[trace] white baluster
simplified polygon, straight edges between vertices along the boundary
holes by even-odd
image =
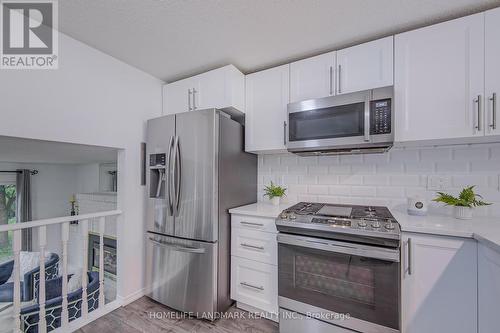
[[[100,219],[99,217],[99,238],[100,236],[99,245],[99,307],[101,308],[105,305],[104,288],[104,275],[105,271],[104,268],[104,243],[105,221],[105,217],[101,217]]]
[[[64,328],[67,326],[69,321],[68,316],[67,283],[68,279],[67,278],[67,263],[68,259],[67,248],[69,237],[69,222],[61,223],[62,251],[62,298],[61,321],[61,327]]]
[[[21,230],[13,230],[13,247],[14,263],[13,267],[14,279],[13,302],[13,310],[14,328],[13,332],[21,332],[20,307],[20,262],[21,240]]]
[[[39,251],[40,255],[39,276],[38,294],[39,304],[39,312],[38,331],[41,333],[46,333],[46,314],[45,303],[46,299],[45,286],[45,279],[46,281],[45,272],[45,258],[46,236],[46,226],[42,226],[38,228],[39,234],[38,232]]]
[[[88,225],[89,220],[83,220],[79,223],[81,223],[82,236],[83,248],[83,253],[82,276],[82,292],[81,313],[81,317],[86,319],[88,312],[88,299],[87,290],[88,278],[87,274],[88,266],[88,229],[89,223]]]

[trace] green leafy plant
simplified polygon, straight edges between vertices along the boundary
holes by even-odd
[[[282,197],[286,195],[286,188],[280,186],[274,185],[275,184],[271,181],[270,185],[265,186],[264,189],[265,194],[263,195],[269,197],[269,199],[271,199],[275,197]]]
[[[460,193],[458,197],[445,193],[441,192],[437,192],[438,196],[432,201],[439,202],[444,203],[444,204],[452,206],[467,207],[471,208],[481,206],[492,205],[489,203],[482,201],[482,197],[474,192],[474,186],[468,186],[463,189]]]

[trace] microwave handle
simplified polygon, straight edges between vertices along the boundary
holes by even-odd
[[[366,100],[365,100],[364,119],[364,141],[366,142],[370,142],[370,100],[368,99]]]

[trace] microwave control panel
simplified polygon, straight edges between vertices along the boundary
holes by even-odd
[[[371,126],[370,130],[370,134],[374,135],[379,134],[391,134],[391,99],[389,98],[385,99],[371,101],[370,110],[370,122]]]

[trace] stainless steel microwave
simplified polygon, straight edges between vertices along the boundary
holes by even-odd
[[[288,104],[288,120],[285,127],[285,138],[287,150],[298,155],[326,155],[372,153],[383,153],[392,147],[394,140],[394,113],[392,109],[392,87],[328,97],[302,101]]]

